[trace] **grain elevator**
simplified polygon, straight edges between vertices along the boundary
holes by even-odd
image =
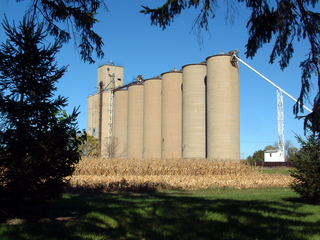
[[[154,78],[144,79],[139,75],[137,80],[123,86],[123,67],[110,63],[103,64],[98,69],[98,76],[97,93],[88,97],[87,120],[87,133],[99,139],[100,143],[101,155],[122,158],[151,158],[155,159],[166,158],[199,158],[240,160],[239,76],[238,61],[233,57],[238,51],[233,51],[228,53],[209,56],[203,62],[184,65],[180,70],[166,71]]]

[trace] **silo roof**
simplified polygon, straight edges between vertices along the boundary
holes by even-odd
[[[175,70],[177,71],[172,70],[170,71],[168,71],[161,74],[162,77],[164,74],[171,73],[182,73],[182,71],[180,70]]]
[[[206,66],[206,63],[202,62],[204,63],[199,63],[189,64],[183,65],[182,68],[189,66],[196,65],[202,65]]]

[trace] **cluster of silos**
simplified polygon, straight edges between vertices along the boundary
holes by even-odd
[[[161,78],[153,78],[130,84],[126,88],[115,89],[113,103],[113,131],[112,136],[117,140],[116,157],[131,158],[200,158],[240,160],[240,131],[239,108],[239,75],[237,63],[231,62],[232,54],[222,54],[208,57],[204,63],[184,65],[180,71],[172,71],[161,74]]]

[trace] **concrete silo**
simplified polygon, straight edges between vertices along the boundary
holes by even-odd
[[[127,147],[128,158],[143,158],[143,107],[144,89],[144,85],[133,85],[128,87],[128,126],[127,139],[128,143]]]
[[[98,138],[98,97],[99,96],[98,94],[94,94],[94,95],[88,97],[87,100],[87,134],[94,137]]]
[[[144,125],[143,132],[143,158],[156,158],[161,159],[161,94],[162,84],[161,79],[149,79],[144,82],[144,117],[143,121]]]
[[[240,160],[240,129],[239,106],[239,71],[237,62],[233,63],[230,62],[232,54],[226,54],[222,55],[209,56],[207,59],[207,158],[216,159],[225,159]]]
[[[182,72],[167,72],[162,74],[162,115],[161,124],[162,128],[161,133],[162,147],[162,151],[161,158],[182,158],[182,85]]]
[[[183,95],[182,112],[182,154],[183,158],[206,158],[206,106],[205,102],[206,91],[205,80],[207,73],[207,69],[205,64],[191,64],[183,66],[183,90],[182,97]]]
[[[127,157],[127,129],[128,101],[128,92],[129,91],[125,90],[114,91],[113,120],[113,137],[115,141],[116,147],[115,157],[119,158],[123,157]]]

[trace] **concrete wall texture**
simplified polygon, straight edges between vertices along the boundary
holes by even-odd
[[[229,55],[218,55],[207,58],[207,157],[215,159],[240,159],[240,134],[239,89],[239,77],[238,68],[231,64]]]
[[[162,151],[161,158],[182,158],[182,72],[167,72],[162,74],[162,110],[161,129]]]
[[[113,136],[117,136],[115,138],[115,142],[117,145],[116,151],[115,155],[118,157],[126,157],[127,155],[127,130],[128,108],[128,90],[123,90],[119,91],[114,92],[114,104],[113,109],[114,107],[113,118]]]
[[[183,158],[206,158],[206,87],[205,83],[207,72],[206,65],[202,64],[190,64],[182,67],[183,73],[183,92],[182,117],[183,121],[182,125],[183,129],[183,138],[182,140],[183,144],[183,148],[182,153]]]
[[[127,147],[128,157],[135,158],[143,158],[143,118],[144,108],[143,110],[144,104],[144,85],[133,85],[128,88],[128,121],[127,125],[128,129],[127,136]]]
[[[105,87],[102,96],[103,107],[98,106],[101,100],[99,88],[95,95],[88,97],[87,128],[87,133],[98,138],[101,130],[102,142],[108,139],[110,130],[117,146],[115,154],[116,158],[199,158],[240,160],[240,129],[239,86],[239,71],[237,62],[231,62],[232,53],[209,56],[203,63],[184,65],[181,70],[175,70],[164,73],[157,77],[133,83],[123,86],[123,67],[105,64],[98,68],[98,87],[100,81],[105,86],[114,86],[113,96],[111,90]],[[101,127],[99,131],[99,114],[103,114]],[[102,145],[101,155],[108,155],[105,149]]]
[[[162,104],[161,99],[162,82],[161,79],[149,79],[144,82],[144,105],[143,128],[143,158],[161,158],[161,108]]]

